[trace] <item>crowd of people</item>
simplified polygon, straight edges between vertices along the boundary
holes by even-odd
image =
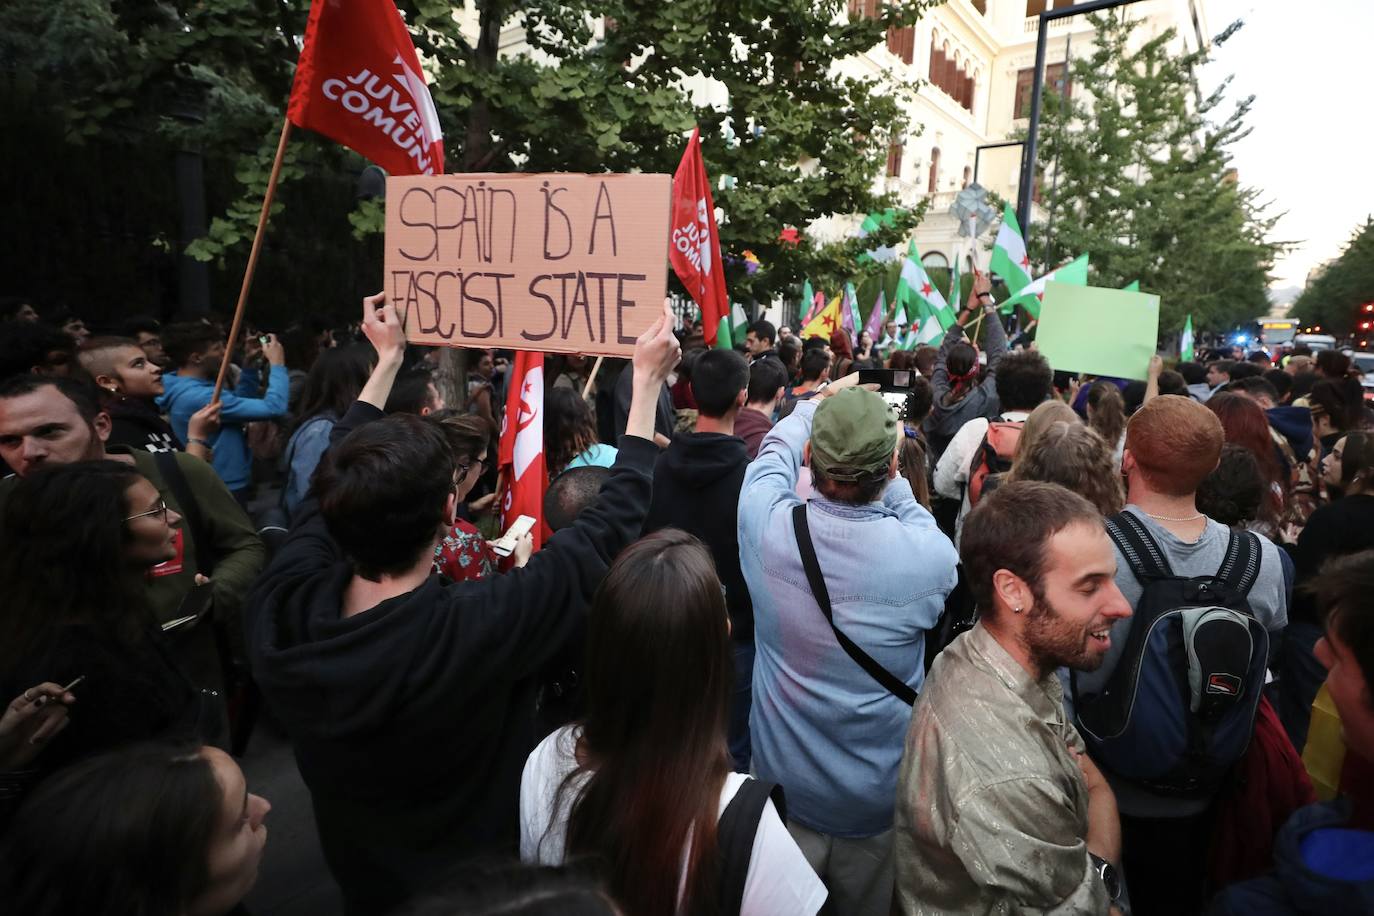
[[[254,793],[238,763],[258,728],[284,734],[308,792],[324,857],[350,916],[527,913],[666,914],[1374,914],[1374,418],[1342,352],[1216,353],[1205,362],[1152,360],[1146,380],[1079,377],[1049,364],[1026,333],[1010,339],[980,274],[939,347],[901,348],[902,331],[805,339],[760,319],[737,349],[714,349],[667,305],[624,362],[550,354],[543,375],[544,535],[501,547],[498,449],[514,354],[470,349],[459,360],[407,343],[395,309],[379,294],[344,331],[309,323],[247,333],[225,360],[225,328],[205,319],[99,328],[14,298],[0,312],[0,575],[5,583],[0,640],[0,911],[26,915],[241,915],[266,855],[270,802]]]

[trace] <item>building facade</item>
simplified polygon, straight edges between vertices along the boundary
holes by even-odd
[[[912,207],[923,199],[929,201],[927,215],[914,234],[924,260],[931,266],[945,266],[957,255],[967,256],[969,241],[959,237],[956,221],[948,212],[958,191],[974,180],[1014,204],[1018,193],[1021,146],[978,150],[983,146],[1003,142],[1028,125],[1039,16],[1045,9],[1072,6],[1071,0],[948,0],[908,28],[890,30],[886,43],[840,65],[854,75],[875,76],[886,74],[923,81],[909,112],[909,131],[892,145],[879,188],[894,193],[902,204]],[[1210,42],[1203,0],[1140,0],[1111,12],[1141,21],[1135,37],[1143,43],[1174,27],[1181,51],[1194,51]],[[1092,52],[1094,30],[1084,15],[1052,22],[1047,43],[1045,88],[1073,93],[1067,77],[1069,56],[1080,58]],[[853,229],[853,222],[837,217],[816,227],[823,235],[838,236]],[[849,16],[877,15],[879,0],[850,0]],[[986,254],[979,253],[979,265],[985,264]]]

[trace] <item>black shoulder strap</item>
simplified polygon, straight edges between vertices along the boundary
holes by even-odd
[[[1105,520],[1105,525],[1107,532],[1131,568],[1137,579],[1143,581],[1148,578],[1171,577],[1173,573],[1164,553],[1143,523],[1130,512],[1123,511]]]
[[[1257,578],[1262,555],[1262,549],[1256,534],[1249,531],[1240,531],[1232,529],[1224,559],[1216,575],[1216,581],[1233,590],[1235,594],[1242,596],[1247,595]]]
[[[785,819],[785,806],[782,787],[776,784],[747,777],[718,820],[719,889],[719,913],[723,916],[739,916],[755,837],[767,801],[772,798],[781,818]]]
[[[794,507],[793,512],[795,535],[804,569],[814,597],[829,623],[839,643],[846,653],[876,681],[895,696],[912,706],[918,697],[916,691],[885,668],[835,626],[829,595],[810,534],[805,502]]]
[[[212,541],[205,526],[203,515],[189,483],[177,460],[177,452],[156,452],[152,455],[160,474],[178,502],[180,513],[185,519],[194,540],[196,564],[196,571],[206,576],[211,576],[214,566]]]

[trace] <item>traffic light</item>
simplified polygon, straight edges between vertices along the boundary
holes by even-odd
[[[1360,323],[1360,329],[1363,331],[1369,331],[1371,327],[1371,321],[1364,321]]]

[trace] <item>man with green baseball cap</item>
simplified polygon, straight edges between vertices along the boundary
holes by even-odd
[[[836,387],[834,395],[823,399],[815,411],[810,440],[805,450],[814,478],[855,485],[867,481],[885,480],[896,475],[896,447],[899,433],[897,419],[893,411],[878,394],[860,387]]]
[[[924,634],[935,624],[956,581],[956,552],[897,470],[898,420],[879,394],[858,386],[855,374],[823,388],[817,397],[797,402],[794,412],[771,429],[746,474],[737,512],[740,562],[754,608],[756,652],[750,725],[755,774],[786,787],[788,829],[829,890],[829,906],[838,916],[887,914],[893,890],[893,820],[896,784],[913,695],[924,684]],[[803,466],[809,466],[814,496],[804,503],[796,491]],[[808,564],[824,584],[830,619],[810,584]],[[814,565],[802,561],[804,544],[816,555]]]

